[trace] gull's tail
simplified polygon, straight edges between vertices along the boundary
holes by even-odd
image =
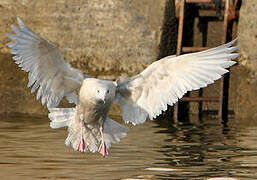
[[[67,126],[68,128],[68,135],[65,141],[66,146],[71,145],[75,151],[82,151],[79,149],[82,138],[83,140],[83,152],[88,151],[93,152],[97,152],[99,148],[101,141],[101,135],[99,129],[99,123],[83,124],[83,128],[81,125],[81,120],[76,117],[76,108],[50,108],[49,110],[50,112],[48,116],[51,121],[50,123],[50,127],[55,129]],[[126,136],[126,132],[130,129],[129,128],[107,117],[104,122],[103,129],[103,136],[106,147],[109,149],[111,145],[119,142],[122,137]]]
[[[105,143],[108,149],[111,145],[112,144],[118,143],[120,140],[122,138],[126,136],[126,132],[130,129],[129,128],[121,124],[120,124],[113,120],[107,117],[104,123],[103,134]]]

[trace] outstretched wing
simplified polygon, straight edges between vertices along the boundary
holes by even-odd
[[[19,26],[19,28],[13,25],[11,25],[12,30],[16,33],[15,35],[7,34],[9,38],[14,41],[7,44],[8,47],[11,48],[10,52],[15,55],[13,58],[16,64],[18,64],[24,71],[29,72],[28,77],[29,81],[28,86],[29,87],[33,86],[31,91],[33,94],[38,88],[37,95],[37,99],[41,98],[42,105],[47,104],[47,107],[54,107],[58,105],[63,96],[67,96],[68,101],[75,103],[77,94],[75,91],[80,87],[83,80],[84,79],[82,71],[72,68],[70,64],[64,61],[64,58],[56,45],[40,37],[26,26],[19,18],[17,18]]]
[[[126,122],[131,122],[134,124],[138,124],[143,123],[148,116],[151,120],[167,109],[167,105],[174,105],[187,91],[196,90],[205,87],[221,77],[221,76],[229,71],[225,69],[236,63],[237,62],[231,61],[240,55],[237,53],[231,53],[237,50],[239,46],[230,47],[236,40],[221,46],[200,52],[187,54],[175,57],[173,56],[169,56],[153,63],[147,68],[139,74],[131,78],[119,80],[116,95],[116,102],[121,106],[123,113],[123,120]]]

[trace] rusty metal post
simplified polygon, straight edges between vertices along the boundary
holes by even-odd
[[[218,115],[221,120],[226,120],[227,118],[228,105],[227,98],[225,94],[225,92],[224,85],[225,87],[224,75],[221,79],[220,89],[221,89],[220,93],[219,97],[220,96],[219,113]],[[229,3],[229,0],[225,0],[224,18],[223,25],[223,33],[222,42],[223,44],[226,43],[227,39],[227,35],[228,21]]]
[[[212,48],[210,47],[182,47],[182,52],[185,53],[192,52],[196,52],[206,50]]]
[[[186,3],[210,3],[214,0],[186,0]]]
[[[224,122],[227,120],[228,112],[228,98],[229,92],[228,94],[229,82],[229,74],[226,74],[226,76],[221,78],[219,96],[217,97],[202,97],[200,92],[199,97],[183,97],[181,101],[192,102],[190,101],[198,102],[200,103],[206,101],[204,102],[210,101],[219,103],[218,115]],[[177,42],[177,50],[176,54],[179,55],[183,53],[184,52],[196,52],[200,50],[205,50],[211,47],[183,47],[182,46],[183,27],[184,21],[184,11],[185,3],[210,3],[214,1],[212,0],[180,0],[176,5],[176,9],[180,8],[179,17],[178,35]],[[222,0],[222,2],[225,6],[224,11],[223,33],[222,42],[223,44],[227,42],[228,38],[228,32],[229,22],[234,19],[236,18],[236,10],[237,0],[233,1],[234,3],[230,4],[230,0]],[[178,116],[179,108],[178,103],[177,103],[174,108],[174,122],[178,122]]]
[[[180,0],[180,6],[179,19],[178,34],[177,44],[177,48],[176,55],[180,55],[181,54],[182,44],[183,29],[184,21],[184,12],[185,0]]]
[[[184,17],[184,12],[185,0],[180,0],[179,4],[180,8],[179,15],[179,20],[178,33],[177,44],[176,55],[180,55],[181,54],[182,46],[182,39],[183,33]],[[178,102],[174,107],[174,122],[177,123],[178,121]]]

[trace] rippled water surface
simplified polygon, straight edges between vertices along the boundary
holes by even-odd
[[[219,120],[215,119],[207,118],[200,121],[194,118],[190,124],[169,125],[167,120],[149,121],[142,125],[132,127],[127,136],[118,144],[112,146],[109,157],[102,158],[98,153],[95,154],[74,152],[71,148],[67,148],[64,143],[67,133],[65,129],[50,130],[48,117],[35,117],[26,115],[1,115],[0,130],[0,179],[91,179],[206,179],[214,177],[231,177],[237,179],[257,179],[257,124],[244,120],[237,120],[231,119],[226,126],[222,125]],[[114,119],[120,121],[120,117],[111,117]]]

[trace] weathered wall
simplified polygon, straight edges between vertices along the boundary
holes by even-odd
[[[241,57],[239,60],[239,64],[241,65],[241,69],[237,72],[238,77],[237,78],[237,82],[235,87],[236,93],[235,99],[236,99],[235,107],[235,111],[238,117],[246,118],[257,119],[257,12],[257,1],[251,0],[243,0],[242,5],[240,11],[239,23],[238,28],[238,34],[240,47]]]
[[[126,0],[122,1],[112,0],[72,0],[68,1],[62,0],[36,0],[32,1],[26,0],[1,0],[0,3],[0,65],[0,112],[9,112],[16,111],[20,112],[45,113],[41,109],[41,104],[35,101],[35,96],[28,94],[30,90],[26,90],[26,85],[27,79],[25,73],[20,71],[14,64],[11,59],[4,44],[8,42],[5,32],[11,32],[10,24],[16,24],[16,17],[19,16],[24,22],[28,26],[43,37],[58,44],[66,58],[66,60],[71,62],[76,67],[82,68],[85,72],[98,77],[104,77],[109,79],[113,79],[119,75],[124,74],[132,75],[139,72],[148,64],[156,60],[158,53],[158,47],[160,39],[163,15],[166,1],[162,0]]]
[[[50,40],[59,44],[68,61],[80,62],[80,65],[85,68],[85,71],[105,72],[121,70],[126,73],[133,73],[139,69],[134,67],[143,63],[149,63],[156,59],[161,27],[165,1],[159,0],[129,0],[123,1],[107,0],[103,1],[99,0],[70,0],[72,1],[59,0],[55,1],[49,0],[40,1],[42,0],[31,1],[23,0],[19,1],[9,0],[2,0],[0,3],[1,13],[2,15],[0,19],[1,27],[0,34],[0,40],[6,43],[7,39],[4,37],[4,33],[10,31],[9,25],[16,22],[16,16],[21,17],[26,24],[42,36]]]
[[[248,68],[249,70],[257,76],[257,2],[255,1],[243,1],[242,4],[240,11],[240,16],[238,30],[238,34],[240,47],[240,51],[242,55],[241,62],[241,64]]]
[[[71,62],[74,66],[82,69],[86,72],[97,77],[103,77],[111,79],[123,74],[130,75],[135,74],[142,70],[145,66],[155,60],[160,55],[158,51],[165,8],[165,4],[169,0],[126,0],[122,1],[114,0],[107,0],[103,1],[97,0],[73,0],[69,1],[59,0],[54,1],[50,0],[43,1],[39,0],[30,1],[28,0],[0,0],[0,65],[0,112],[12,112],[14,111],[28,113],[46,113],[47,111],[39,102],[35,101],[35,95],[29,94],[30,90],[26,88],[27,80],[26,73],[21,71],[13,62],[4,44],[8,42],[5,32],[11,32],[10,24],[16,24],[16,17],[20,16],[28,26],[42,36],[54,42],[58,43],[67,60]],[[250,118],[257,118],[257,93],[256,89],[257,81],[257,57],[256,53],[257,41],[257,2],[250,0],[242,2],[242,6],[240,10],[240,14],[238,30],[240,49],[242,56],[239,60],[238,66],[231,68],[229,107],[230,110],[234,110],[237,117]],[[207,47],[221,44],[222,22],[209,22],[208,27]],[[193,41],[194,45],[202,45],[202,39],[200,29],[201,25],[196,21],[190,29],[194,29],[194,37]],[[217,96],[219,83],[217,83],[204,90],[204,95]],[[217,104],[212,103],[204,103],[203,108],[205,110],[217,109]],[[197,106],[192,106],[191,111],[193,113],[197,112]],[[235,33],[233,37],[237,36]]]

